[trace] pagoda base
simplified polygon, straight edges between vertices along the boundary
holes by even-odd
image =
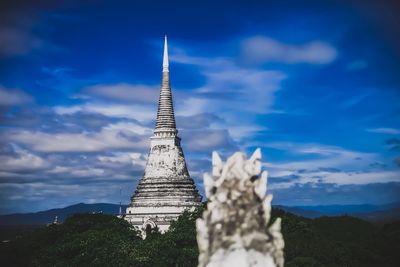
[[[172,222],[178,219],[178,218],[185,210],[192,211],[197,207],[200,206],[201,202],[196,203],[192,203],[189,205],[179,205],[181,206],[170,205],[162,206],[159,204],[156,206],[142,206],[128,207],[124,216],[124,219],[131,223],[135,228],[141,232],[143,238],[147,237],[146,236],[146,231],[157,228],[162,233],[166,232],[169,228]]]

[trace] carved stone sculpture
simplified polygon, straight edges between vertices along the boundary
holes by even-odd
[[[272,195],[266,195],[267,185],[267,172],[261,172],[261,150],[257,149],[248,161],[245,155],[240,152],[233,154],[224,165],[217,152],[213,152],[212,159],[212,176],[204,174],[204,183],[206,195],[208,199],[207,210],[203,212],[203,217],[197,220],[197,238],[199,249],[199,267],[206,267],[261,266],[268,267],[283,266],[284,262],[283,252],[284,242],[281,232],[281,221],[279,217],[270,227],[269,225]]]

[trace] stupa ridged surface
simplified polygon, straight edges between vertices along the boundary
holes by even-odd
[[[167,37],[165,37],[162,79],[155,130],[150,142],[150,150],[144,174],[137,187],[130,204],[126,211],[125,219],[143,231],[147,229],[156,227],[163,232],[168,229],[172,220],[177,219],[182,212],[187,209],[192,209],[201,204],[201,197],[196,188],[195,184],[188,171],[178,135],[176,127],[169,73],[168,51],[167,44]]]

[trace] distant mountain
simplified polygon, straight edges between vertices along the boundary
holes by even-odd
[[[396,208],[400,208],[400,202],[396,202],[394,203],[379,205],[366,204],[356,205],[328,205],[306,206],[296,206],[293,208],[298,208],[303,210],[314,211],[319,212],[325,215],[329,215],[331,216],[347,214],[360,213],[375,212],[377,211],[388,210]]]
[[[324,214],[320,212],[312,210],[303,209],[300,207],[291,207],[278,205],[274,205],[273,207],[281,209],[287,212],[292,213],[296,215],[308,218],[317,218],[323,216],[324,216]]]
[[[400,203],[390,203],[392,204],[378,205],[372,205],[368,204],[360,205],[331,205],[309,206],[296,206],[292,207],[277,205],[273,206],[302,217],[311,218],[316,218],[324,216],[330,216],[349,215],[370,221],[386,223],[400,220]],[[13,225],[42,225],[50,223],[54,221],[55,216],[58,216],[58,220],[62,222],[70,216],[76,213],[100,213],[115,215],[119,213],[119,204],[102,203],[90,204],[79,203],[71,206],[32,213],[0,215],[0,226]],[[128,205],[121,205],[123,213]]]
[[[23,213],[4,215],[0,215],[0,225],[41,225],[53,222],[55,217],[58,216],[58,220],[62,222],[67,218],[72,215],[76,213],[94,213],[115,214],[115,215],[119,213],[119,205],[117,204],[102,203],[90,204],[79,203],[79,204],[72,205],[67,207],[54,209],[32,213]],[[122,204],[122,211],[124,212],[127,206]]]
[[[379,205],[364,204],[358,205],[329,205],[307,206],[296,206],[292,207],[282,206],[275,206],[293,214],[294,214],[308,218],[315,218],[323,216],[332,216],[349,215],[373,222],[382,222],[380,223],[392,222],[400,220],[400,202],[396,202],[394,203]]]
[[[383,223],[391,222],[400,221],[400,208],[392,208],[390,209],[380,210],[371,212],[363,213],[355,213],[351,215],[368,221]]]

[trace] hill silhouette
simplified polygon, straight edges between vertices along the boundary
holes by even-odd
[[[112,215],[117,215],[119,212],[119,205],[115,204],[107,203],[98,203],[92,204],[78,203],[70,206],[31,213],[19,213],[3,215],[0,215],[0,225],[44,225],[50,223],[54,221],[55,216],[58,216],[58,221],[63,222],[67,218],[77,213],[100,213]],[[127,206],[122,204],[122,210],[124,211]]]
[[[378,205],[372,205],[368,204],[358,205],[331,205],[309,206],[296,206],[292,207],[279,205],[273,206],[275,207],[300,216],[308,218],[316,218],[324,216],[332,216],[349,215],[374,222],[387,223],[400,220],[400,203],[390,203],[392,204]],[[91,204],[79,203],[68,207],[53,209],[32,213],[21,213],[4,215],[0,215],[0,226],[23,225],[44,225],[54,221],[55,216],[58,216],[58,220],[62,222],[67,218],[76,213],[100,213],[112,215],[115,215],[119,213],[119,204],[103,203],[97,203]],[[127,205],[122,205],[122,213],[126,210]]]

